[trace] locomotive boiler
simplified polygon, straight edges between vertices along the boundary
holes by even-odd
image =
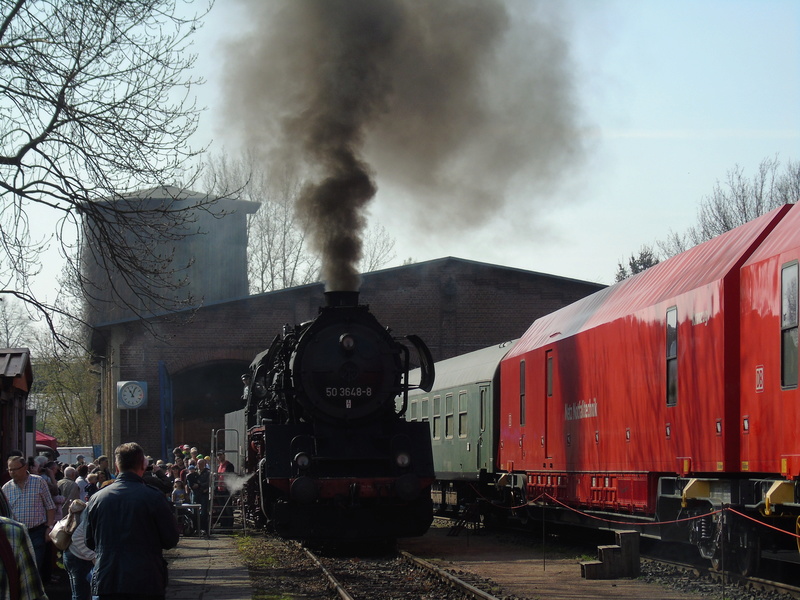
[[[327,303],[313,320],[293,327],[286,325],[267,350],[256,356],[245,376],[246,474],[253,474],[242,492],[245,518],[286,538],[325,541],[387,540],[424,534],[433,517],[430,488],[434,475],[428,423],[411,423],[403,419],[410,389],[431,389],[434,378],[433,362],[427,346],[416,335],[395,338],[364,305],[358,305],[358,292],[326,292]],[[409,384],[408,373],[416,361],[423,375],[416,385]]]

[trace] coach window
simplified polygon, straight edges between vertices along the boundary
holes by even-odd
[[[520,400],[519,404],[520,416],[520,426],[525,425],[526,418],[525,403],[525,362],[523,359],[520,363],[519,379],[520,389]]]
[[[441,396],[434,396],[433,401],[433,433],[432,435],[434,439],[441,439]]]
[[[417,421],[417,402],[416,400],[412,400],[410,404],[410,411],[409,420],[412,421]]]
[[[458,403],[458,411],[459,415],[458,422],[458,433],[459,437],[463,438],[467,436],[467,392],[463,391],[459,392]]]
[[[677,308],[674,307],[667,310],[666,317],[666,402],[667,406],[676,406],[678,398],[678,364],[677,360],[678,332]]]
[[[796,387],[798,383],[798,264],[797,262],[782,267],[781,282],[782,291],[781,308],[781,383],[784,388]]]
[[[447,394],[445,398],[445,438],[450,439],[454,436],[454,417],[453,394]]]
[[[426,397],[421,400],[420,407],[420,416],[422,422],[429,422],[429,399]]]

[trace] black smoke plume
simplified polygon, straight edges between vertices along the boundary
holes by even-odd
[[[417,219],[421,228],[468,227],[478,224],[502,207],[513,186],[543,189],[560,177],[563,166],[579,155],[568,55],[558,19],[542,12],[553,4],[489,0],[243,0],[252,27],[227,49],[226,119],[246,146],[263,150],[267,162],[288,161],[304,167],[308,183],[296,208],[308,224],[313,248],[323,255],[323,277],[329,290],[357,290],[366,206],[377,192],[376,177],[405,192],[396,210],[397,219]]]

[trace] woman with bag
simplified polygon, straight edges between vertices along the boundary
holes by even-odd
[[[89,575],[93,567],[96,553],[85,546],[85,534],[87,519],[84,518],[84,510],[87,504],[80,500],[75,500],[70,506],[70,517],[77,521],[77,526],[72,533],[70,545],[63,552],[63,564],[69,576],[72,595],[72,600],[91,600],[91,587],[89,579]]]

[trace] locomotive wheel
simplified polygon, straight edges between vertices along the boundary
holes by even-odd
[[[735,552],[735,565],[741,575],[746,576],[752,576],[756,574],[760,566],[761,547],[759,538],[751,528],[743,528],[739,533],[738,538],[739,544]]]
[[[723,557],[723,551],[719,548],[717,548],[710,559],[713,570],[719,572],[725,568],[730,566],[730,553],[726,551]]]

